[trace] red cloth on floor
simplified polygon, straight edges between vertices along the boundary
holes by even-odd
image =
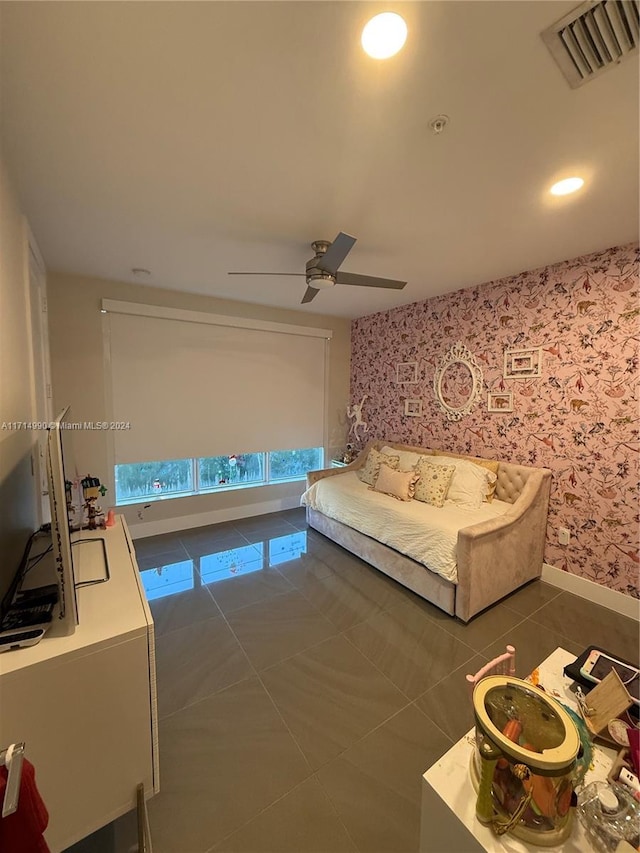
[[[23,762],[20,791],[17,811],[11,815],[0,819],[0,852],[5,853],[51,853],[43,835],[49,818],[47,810],[36,786],[34,766],[25,758]],[[4,765],[0,770],[0,805],[4,800],[8,771]]]

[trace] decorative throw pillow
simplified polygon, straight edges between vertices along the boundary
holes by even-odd
[[[380,466],[383,462],[388,465],[393,469],[397,470],[400,458],[396,455],[391,456],[383,453],[372,447],[362,467],[356,472],[361,481],[373,487],[378,474]]]
[[[487,494],[489,483],[496,480],[496,475],[485,468],[464,459],[441,456],[435,456],[430,458],[433,464],[454,466],[454,473],[446,497],[453,502],[464,508],[479,509]]]
[[[416,483],[420,475],[413,471],[403,472],[395,470],[385,463],[381,463],[378,475],[374,485],[369,487],[372,490],[383,493],[402,501],[411,501],[414,496]]]
[[[465,460],[484,468],[496,475],[495,479],[490,478],[488,485],[488,491],[485,497],[486,502],[492,502],[494,498],[495,494],[498,472],[500,463],[496,460],[490,460],[477,457],[466,456],[461,454],[457,454],[442,450],[437,453],[442,456]]]
[[[425,456],[431,455],[432,451],[426,450],[419,452],[407,451],[395,449],[388,446],[381,447],[381,452],[391,455],[397,455],[399,458],[399,466],[398,470],[403,471],[408,471],[415,470],[415,467],[421,458]]]
[[[425,457],[419,461],[416,467],[416,472],[420,478],[416,487],[415,499],[437,507],[443,506],[455,469],[455,465],[441,465],[432,463],[433,457]]]

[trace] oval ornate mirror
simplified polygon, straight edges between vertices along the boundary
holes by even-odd
[[[462,342],[458,340],[443,358],[435,373],[434,380],[434,389],[437,401],[449,420],[459,420],[470,412],[476,403],[481,393],[483,378],[482,371],[474,356]]]

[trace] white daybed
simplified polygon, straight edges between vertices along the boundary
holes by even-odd
[[[464,509],[448,502],[441,508],[418,501],[402,502],[371,490],[355,473],[363,464],[370,449],[387,446],[398,450],[432,454],[434,450],[378,440],[370,442],[354,462],[345,467],[308,472],[307,490],[302,497],[309,525],[445,611],[467,622],[471,617],[541,573],[545,540],[551,473],[548,469],[499,462],[495,499],[477,509]]]

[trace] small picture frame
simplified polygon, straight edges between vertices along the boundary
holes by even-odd
[[[418,382],[418,366],[417,362],[406,362],[396,364],[396,381],[400,384],[414,384]]]
[[[504,350],[504,369],[503,374],[504,378],[519,379],[527,379],[541,376],[542,360],[540,347],[519,350],[511,349]]]
[[[498,413],[507,412],[513,412],[513,393],[509,391],[509,392],[488,392],[487,408],[488,412]]]
[[[412,417],[422,417],[422,399],[406,399],[404,407],[404,415]]]

